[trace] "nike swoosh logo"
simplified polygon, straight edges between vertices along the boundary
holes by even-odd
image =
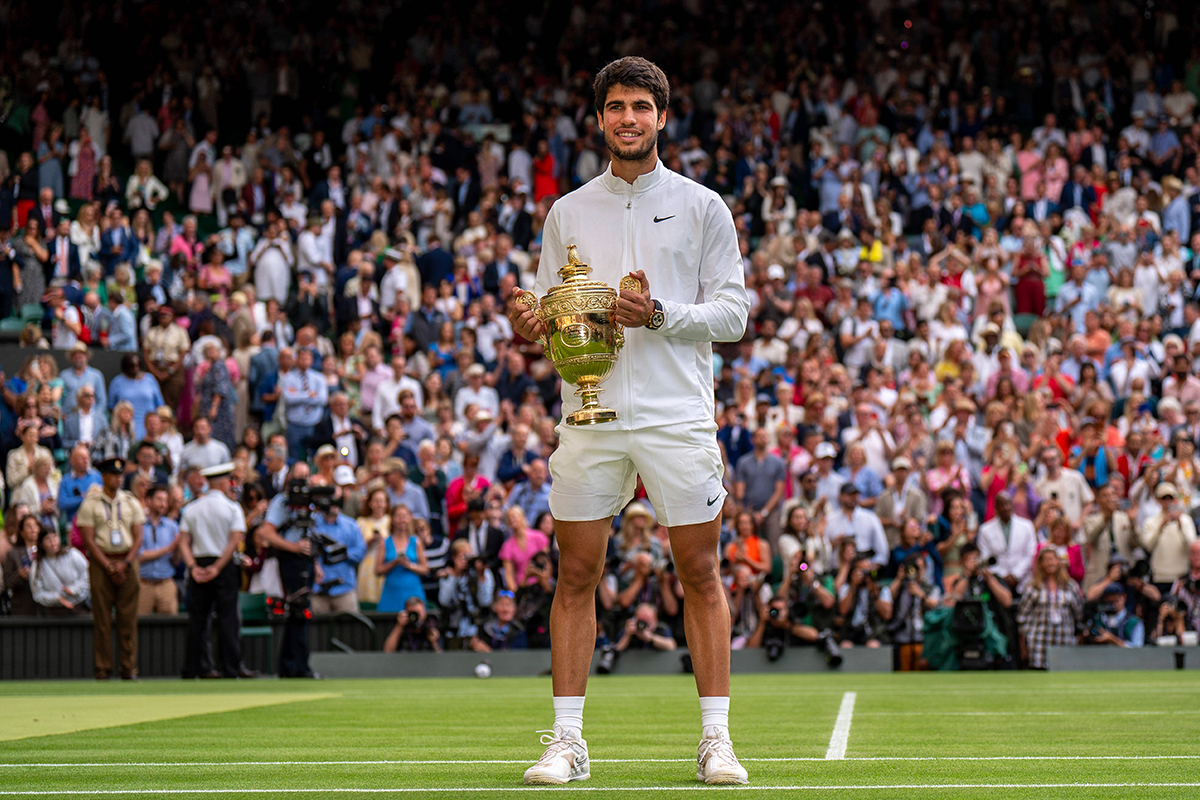
[[[707,500],[707,504],[710,508],[719,498],[719,496],[711,499]]]
[[[671,216],[661,217],[662,218],[655,216],[653,220],[655,223],[659,223],[673,218],[677,215],[669,215]]]

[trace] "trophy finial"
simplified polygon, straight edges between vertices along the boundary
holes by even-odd
[[[567,253],[568,263],[560,268],[558,272],[564,283],[572,283],[586,280],[591,271],[591,267],[579,259],[577,251],[577,245],[570,243],[567,247]]]

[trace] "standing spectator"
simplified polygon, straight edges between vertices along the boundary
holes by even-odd
[[[207,417],[199,417],[193,423],[193,440],[184,445],[180,458],[179,469],[183,471],[194,468],[207,469],[231,460],[231,449],[224,443],[212,437],[212,424]]]
[[[425,603],[425,594],[421,579],[429,572],[422,542],[413,525],[413,515],[406,505],[397,504],[392,507],[390,535],[376,552],[376,574],[384,578],[383,587],[376,610],[380,612],[400,612],[413,599]]]
[[[1120,508],[1116,489],[1110,482],[1096,491],[1097,509],[1085,519],[1083,530],[1087,551],[1085,574],[1081,587],[1087,590],[1105,578],[1112,557],[1119,554],[1127,560],[1132,560],[1133,550],[1138,544],[1138,538],[1129,514]]]
[[[1197,538],[1195,523],[1179,501],[1175,485],[1169,482],[1157,484],[1155,491],[1161,510],[1146,521],[1141,532],[1140,543],[1150,555],[1150,564],[1153,583],[1165,594],[1175,580],[1188,572],[1188,548]]]
[[[753,450],[739,459],[735,466],[736,479],[734,495],[740,504],[752,513],[755,527],[760,530],[775,515],[783,498],[787,480],[787,466],[780,457],[767,451],[770,435],[766,428],[758,428],[752,435]]]
[[[508,530],[508,539],[501,548],[499,556],[501,562],[504,587],[515,593],[527,583],[527,568],[535,555],[549,550],[549,539],[540,531],[529,527],[527,520],[519,506],[512,506],[505,511],[505,520]]]
[[[155,614],[168,614],[173,615],[178,613],[178,591],[174,580],[175,572],[174,560],[178,552],[180,530],[176,521],[165,516],[169,503],[169,491],[167,486],[160,484],[149,487],[145,500],[146,520],[143,526],[143,539],[138,559],[140,566],[140,585],[138,609],[139,616]]]
[[[134,435],[135,441],[145,436],[144,421],[145,415],[154,411],[165,402],[158,382],[153,375],[143,372],[141,357],[136,353],[126,353],[121,360],[121,374],[113,378],[109,385],[108,394],[109,409],[113,410],[117,404],[123,401],[128,403],[132,406]]]
[[[101,463],[102,490],[89,493],[77,514],[76,523],[90,561],[89,574],[94,625],[94,675],[97,680],[109,680],[112,673],[112,628],[115,609],[120,677],[126,680],[137,678],[137,613],[139,597],[138,555],[140,551],[145,517],[141,505],[134,496],[119,488],[126,465],[122,458],[109,458]]]
[[[517,507],[521,509],[527,519],[537,519],[540,515],[549,511],[550,486],[548,482],[549,475],[545,461],[535,458],[523,470],[526,479],[516,484],[505,502],[505,508]]]
[[[1069,577],[1065,564],[1054,549],[1048,548],[1039,553],[1033,569],[1029,586],[1021,597],[1017,617],[1021,636],[1027,648],[1029,668],[1043,670],[1047,668],[1046,655],[1048,646],[1074,646],[1077,640],[1075,627],[1082,622],[1083,597],[1078,585]]]
[[[1085,507],[1089,506],[1094,500],[1094,494],[1083,475],[1077,470],[1063,467],[1063,453],[1055,444],[1044,448],[1040,454],[1045,473],[1043,477],[1035,482],[1035,488],[1040,498],[1052,501],[1060,506],[1070,525],[1073,536],[1081,529]]]
[[[235,413],[238,397],[226,363],[224,348],[217,340],[211,340],[203,347],[203,354],[206,361],[207,369],[200,381],[198,395],[198,416],[203,416],[211,422],[213,438],[222,443],[231,451],[236,445]]]
[[[296,357],[296,369],[279,377],[279,389],[284,403],[287,422],[287,439],[290,459],[294,461],[304,459],[308,448],[307,441],[312,435],[324,412],[328,396],[328,385],[320,373],[312,369],[313,353],[309,348],[299,348]]]
[[[245,518],[241,507],[227,496],[234,464],[229,462],[199,471],[208,480],[209,488],[205,494],[185,508],[180,520],[179,553],[188,574],[188,637],[182,675],[186,680],[201,675],[201,664],[207,645],[209,619],[215,612],[218,642],[220,646],[219,674],[224,677],[252,678],[258,676],[242,664],[238,607],[238,591],[240,587],[240,570],[233,557],[246,534]]]
[[[844,544],[853,543],[858,554],[869,554],[869,559],[877,568],[888,564],[890,552],[881,522],[874,512],[858,507],[859,490],[852,482],[845,482],[839,489],[837,506],[826,514],[825,534],[835,552],[841,554]]]
[[[980,556],[985,562],[994,556],[996,563],[992,570],[1011,590],[1022,591],[1029,578],[1038,544],[1036,532],[1031,521],[1014,515],[1012,499],[1006,494],[996,496],[995,505],[996,515],[980,527],[977,537]]]
[[[58,507],[68,524],[73,524],[79,509],[92,487],[102,484],[100,473],[91,466],[89,451],[85,444],[71,446],[69,453],[69,468],[59,484]]]

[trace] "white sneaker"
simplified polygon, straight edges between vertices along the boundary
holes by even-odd
[[[699,743],[697,762],[697,779],[711,785],[741,785],[748,784],[748,773],[740,764],[733,751],[731,740],[725,730],[711,726],[704,730],[704,736]]]
[[[530,785],[560,785],[572,781],[587,780],[590,776],[590,765],[586,741],[581,738],[578,730],[564,729],[555,724],[553,731],[542,731],[541,743],[547,747],[541,758],[524,773],[524,783]]]

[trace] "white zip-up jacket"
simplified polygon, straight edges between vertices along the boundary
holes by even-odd
[[[622,277],[642,269],[649,283],[650,296],[662,303],[666,321],[660,329],[626,328],[626,342],[613,371],[601,385],[600,403],[617,411],[617,420],[588,427],[598,430],[632,430],[679,423],[714,424],[712,342],[739,340],[745,333],[750,306],[732,213],[717,193],[665,167],[660,160],[655,169],[629,183],[607,171],[554,203],[547,217],[535,289],[539,298],[561,281],[556,271],[567,262],[567,245],[576,244],[580,260],[592,266],[591,278],[617,288]],[[573,386],[563,382],[563,416],[582,406]]]

